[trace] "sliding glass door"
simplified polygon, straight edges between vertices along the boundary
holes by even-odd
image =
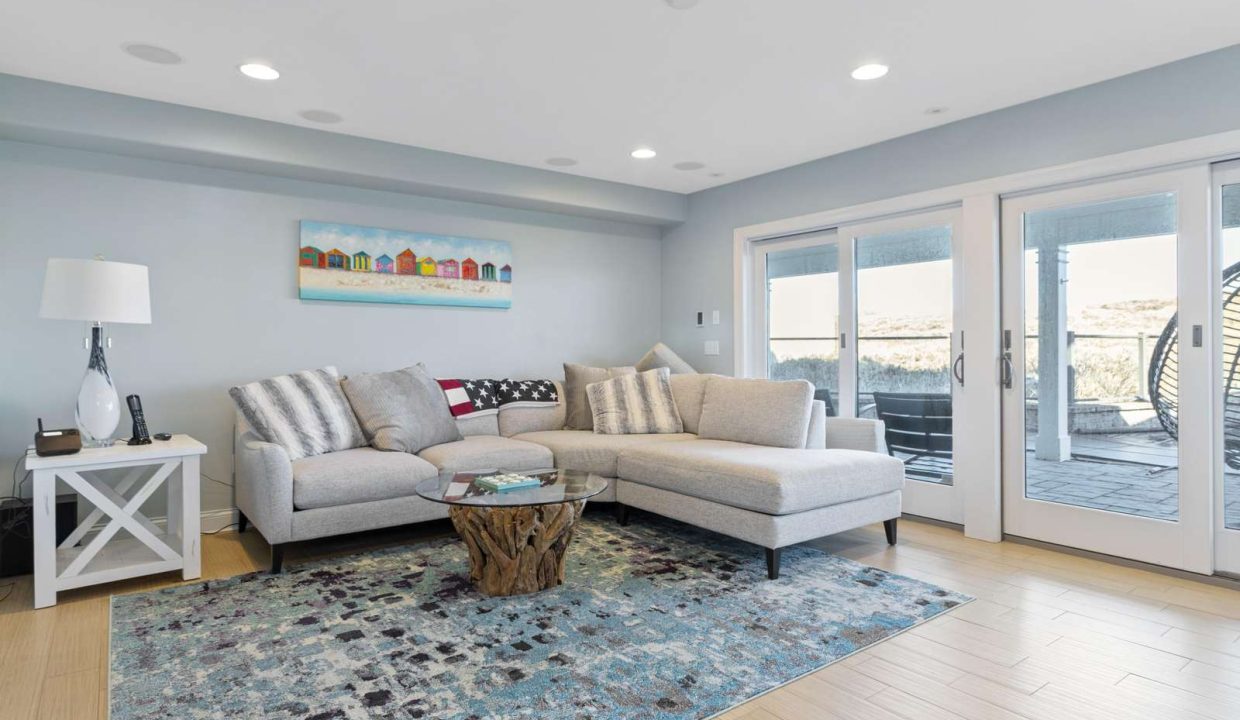
[[[1220,572],[1240,576],[1240,161],[1217,165],[1214,171],[1214,224],[1215,250],[1220,258],[1220,288],[1214,294],[1216,328],[1215,339],[1221,355],[1219,386],[1215,394],[1216,442],[1220,449],[1215,478],[1215,568]]]
[[[758,366],[766,377],[779,380],[804,379],[815,385],[815,398],[825,402],[828,416],[838,415],[840,406],[840,334],[839,330],[840,272],[840,254],[834,230],[799,237],[768,242],[758,247],[757,262],[761,316],[759,326],[764,329]]]
[[[1003,202],[1004,514],[1005,533],[1201,572],[1209,566],[1210,416],[1209,350],[1202,331],[1208,314],[1210,252],[1205,212],[1208,186],[1201,170],[1161,174],[1010,199]]]
[[[948,210],[839,228],[841,243],[851,246],[853,259],[852,334],[856,342],[844,348],[852,372],[844,377],[858,416],[883,420],[888,452],[904,462],[906,470],[904,512],[956,523],[962,522],[961,505],[955,487],[953,460],[956,447],[953,417],[955,390],[965,382],[961,335],[957,331],[959,310],[958,247],[959,210]]]

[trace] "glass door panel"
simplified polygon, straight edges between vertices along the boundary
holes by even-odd
[[[952,485],[952,383],[951,379],[953,311],[952,226],[941,225],[856,237],[857,375],[857,415],[885,420],[890,453],[903,460],[909,479]]]
[[[778,243],[764,250],[766,298],[766,361],[767,377],[778,380],[805,379],[815,385],[815,398],[825,402],[828,415],[837,415],[839,406],[839,363],[840,359],[839,330],[839,250],[832,237],[831,243],[817,239],[808,244],[801,240]]]
[[[1216,570],[1240,576],[1240,161],[1217,166],[1215,173],[1218,212],[1216,217],[1215,232],[1221,263],[1221,292],[1217,296],[1220,331],[1215,337],[1220,341],[1221,359],[1221,380],[1218,395],[1222,403],[1215,415],[1221,424],[1221,472],[1216,476],[1220,491],[1216,493]]]
[[[1025,363],[1026,498],[1173,521],[1179,518],[1176,409],[1178,393],[1177,272],[1176,195],[1161,194],[1034,211],[1024,215]]]
[[[1003,201],[1003,352],[1004,526],[1009,534],[1200,572],[1209,565],[1210,381],[1201,377],[1209,362],[1202,331],[1209,312],[1209,283],[1200,282],[1209,266],[1206,176],[1197,168],[1032,195]],[[1188,343],[1181,336],[1181,325],[1189,329]]]

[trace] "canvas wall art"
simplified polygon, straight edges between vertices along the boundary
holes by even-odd
[[[512,266],[511,247],[508,242],[309,221],[300,223],[300,247],[298,257],[299,297],[303,299],[499,308],[511,308]]]

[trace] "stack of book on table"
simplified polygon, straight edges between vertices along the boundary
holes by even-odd
[[[475,484],[488,490],[502,493],[525,488],[542,486],[539,478],[531,476],[512,473],[505,473],[475,478]]]

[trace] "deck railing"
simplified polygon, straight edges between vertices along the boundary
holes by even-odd
[[[1134,334],[1080,333],[1068,331],[1069,403],[1075,403],[1079,400],[1076,390],[1076,369],[1073,359],[1073,351],[1078,341],[1086,340],[1113,341],[1132,341],[1136,360],[1133,381],[1136,399],[1149,401],[1147,378],[1149,369],[1150,353],[1159,335],[1142,333]],[[896,335],[892,336],[857,336],[858,343],[868,341],[903,342],[935,340],[950,341],[950,335]],[[771,337],[769,343],[786,342],[824,342],[838,344],[838,336],[800,336],[796,337]],[[1025,340],[1038,340],[1038,335],[1026,335]]]

